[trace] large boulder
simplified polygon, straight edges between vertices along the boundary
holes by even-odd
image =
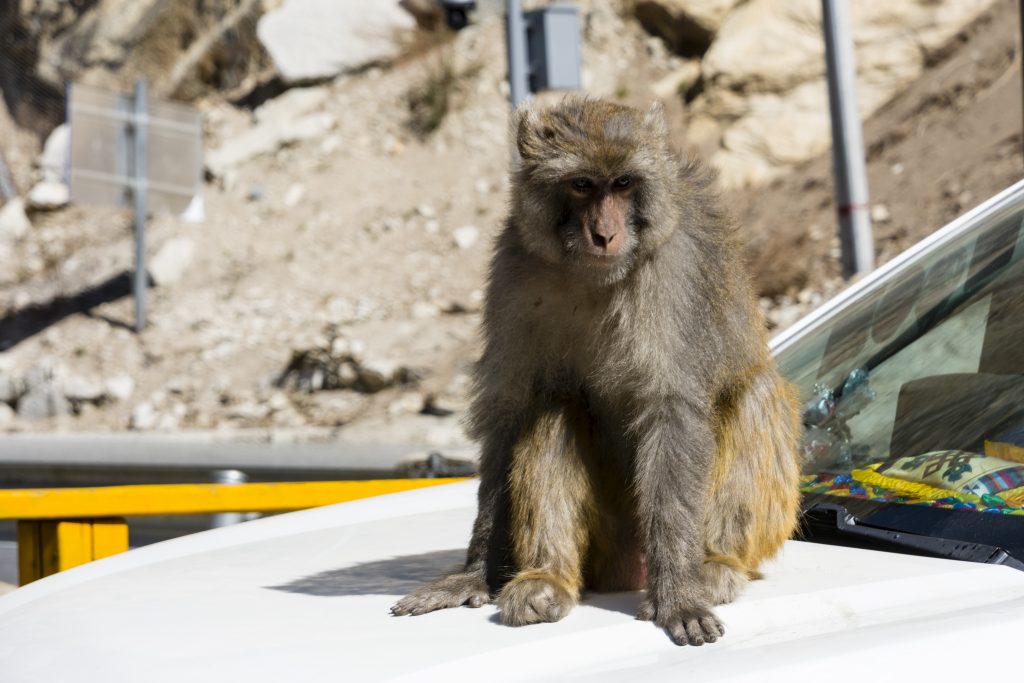
[[[399,48],[397,38],[400,32],[415,27],[415,19],[394,0],[286,0],[280,6],[261,17],[257,27],[258,38],[271,57],[285,83],[298,83],[326,79],[358,67],[395,56]]]
[[[692,103],[690,127],[698,146],[713,149],[712,160],[725,186],[758,185],[768,181],[800,163],[827,150],[831,143],[821,18],[820,0],[751,0],[728,15],[702,62],[703,93]],[[851,3],[858,78],[857,103],[862,117],[869,116],[923,72],[926,63],[960,31],[993,4],[994,0],[949,0],[940,3],[917,0],[891,0],[885,3]]]

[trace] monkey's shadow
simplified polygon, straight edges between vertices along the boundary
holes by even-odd
[[[282,585],[267,587],[274,590],[325,597],[333,597],[359,595],[403,595],[436,578],[464,562],[466,549],[448,549],[363,563],[344,568],[325,571],[299,578]]]
[[[299,578],[284,584],[266,587],[273,590],[324,597],[335,597],[361,595],[405,595],[426,583],[461,565],[465,559],[466,549],[449,549],[419,554],[402,556],[358,564],[348,567],[320,572]],[[610,593],[604,594],[586,592],[581,604],[635,616],[641,597],[641,592]],[[492,615],[492,621],[498,621],[497,615]]]

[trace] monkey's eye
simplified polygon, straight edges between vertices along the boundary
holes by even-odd
[[[580,193],[586,193],[592,190],[594,186],[593,181],[588,178],[580,177],[581,178],[576,178],[570,181],[571,187],[576,191]]]
[[[633,183],[633,179],[629,176],[621,176],[613,181],[613,187],[616,189],[624,189],[630,187]]]

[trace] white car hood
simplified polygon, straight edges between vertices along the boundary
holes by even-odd
[[[994,661],[1010,662],[1024,630],[1024,573],[1001,567],[792,542],[735,603],[718,608],[727,633],[718,643],[698,648],[674,646],[654,625],[634,620],[638,593],[590,595],[563,622],[518,628],[500,626],[493,606],[447,610],[419,617],[391,617],[388,609],[397,597],[462,560],[475,509],[475,482],[414,491],[280,516],[186,537],[132,551],[44,579],[0,598],[0,683],[55,681],[246,681],[525,681],[570,679],[592,681],[716,681],[893,680],[924,676],[976,676],[979,671],[1000,672]]]

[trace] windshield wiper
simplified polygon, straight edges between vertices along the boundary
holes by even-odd
[[[1024,562],[1000,547],[991,545],[941,537],[920,535],[873,525],[864,522],[840,504],[817,503],[804,511],[802,521],[803,540],[860,548],[904,553],[1007,566],[1024,572]]]

